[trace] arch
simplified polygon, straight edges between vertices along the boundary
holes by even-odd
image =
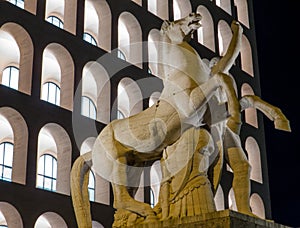
[[[39,0],[24,0],[24,9],[33,14],[36,15],[37,5],[37,1]]]
[[[228,48],[230,41],[232,37],[232,32],[229,25],[224,20],[220,20],[218,23],[218,41],[219,55],[222,56],[226,53],[226,51]]]
[[[253,67],[252,51],[250,42],[249,41],[245,35],[242,36],[242,40],[241,53],[240,51],[241,57],[241,64],[242,70],[246,72],[251,76],[253,77],[254,76]]]
[[[46,4],[45,9],[45,19],[46,21],[48,17],[53,16],[57,18],[62,21],[63,25],[64,23],[64,19],[65,5],[65,1],[59,0],[45,0]]]
[[[231,1],[229,0],[216,0],[216,5],[220,7],[221,8],[230,15],[232,14],[231,7]]]
[[[17,210],[14,206],[6,202],[0,202],[0,215],[2,214],[5,220],[7,227],[12,228],[18,228],[23,227],[23,222],[21,216]]]
[[[12,131],[11,134],[12,134],[10,139],[13,140],[14,146],[13,159],[12,182],[19,183],[25,185],[26,181],[26,173],[28,142],[28,128],[26,123],[24,119],[20,113],[13,109],[9,107],[0,107],[0,121],[3,122],[3,119],[10,126]],[[0,127],[1,135],[3,130]]]
[[[142,6],[142,0],[132,0],[132,1],[141,6]]]
[[[149,107],[156,103],[156,102],[159,98],[161,94],[160,92],[153,92],[150,97],[149,100]]]
[[[37,162],[41,155],[48,153],[52,154],[52,155],[57,158],[57,175],[56,192],[68,195],[70,194],[70,177],[71,163],[72,147],[70,139],[67,133],[60,125],[53,123],[48,123],[39,131],[38,141]],[[38,165],[37,168],[38,171]]]
[[[149,11],[160,18],[165,20],[169,18],[168,11],[168,0],[148,0],[148,11]]]
[[[151,69],[151,73],[154,75],[159,76],[158,73],[158,55],[160,36],[160,31],[157,29],[153,29],[149,32],[148,37],[148,59],[149,65],[147,66]]]
[[[173,10],[174,20],[177,20],[189,15],[192,11],[192,9],[191,4],[189,0],[173,0]]]
[[[43,228],[50,227],[48,228],[55,227],[66,228],[68,227],[66,223],[62,217],[58,214],[54,212],[46,212],[39,216],[34,226],[34,228]]]
[[[250,206],[253,213],[263,219],[265,219],[265,210],[264,203],[260,196],[258,195],[260,194],[254,193],[250,196]]]
[[[119,16],[118,23],[118,46],[121,51],[125,54],[127,61],[141,68],[142,68],[142,32],[141,27],[138,21],[135,17],[135,16],[128,12],[124,12]]]
[[[215,52],[215,47],[214,28],[214,23],[211,15],[209,11],[205,6],[201,5],[197,7],[197,13],[200,13],[202,17],[201,24],[203,25],[197,30],[198,36],[198,42],[205,46],[211,50]]]
[[[246,123],[250,124],[251,125],[256,128],[258,128],[257,110],[254,108],[250,108],[252,107],[245,109],[245,119]],[[253,90],[249,84],[245,83],[243,83],[241,89],[241,96],[250,95],[254,95],[254,94]]]
[[[154,202],[153,200],[154,205],[156,205],[158,201],[159,197],[160,185],[162,178],[162,174],[160,161],[155,161],[157,162],[154,162],[150,169],[150,183],[152,191],[152,192],[154,195]]]
[[[100,223],[96,221],[92,221],[92,227],[95,228],[104,228],[104,226]]]
[[[256,181],[260,183],[263,183],[262,173],[261,160],[261,156],[260,149],[258,144],[254,138],[250,136],[251,137],[247,137],[245,144],[245,148],[247,152],[248,156],[248,159],[251,166],[250,179]]]
[[[47,82],[53,82],[59,86],[61,91],[60,98],[60,106],[67,109],[72,111],[73,107],[74,78],[74,63],[72,58],[70,54],[64,47],[59,44],[55,43],[51,43],[45,48],[43,53],[42,70],[42,75],[41,86]]]
[[[63,29],[75,35],[76,33],[77,5],[77,1],[75,0],[50,0],[46,0],[46,6],[45,19],[46,19],[50,16],[54,16],[60,19],[63,23]]]
[[[97,120],[98,120],[106,124],[110,122],[110,93],[111,89],[109,76],[107,72],[102,65],[96,62],[92,61],[86,64],[83,69],[82,74],[82,96],[86,96],[92,99],[92,100],[96,106],[97,112]]]
[[[141,91],[139,87],[135,81],[127,77],[125,77],[119,82],[118,87],[118,110],[120,110],[125,116],[126,117],[136,114],[143,110],[143,99]]]
[[[233,188],[231,188],[228,195],[228,206],[230,210],[238,211],[237,210],[237,209],[235,197],[234,193]]]
[[[95,1],[91,0],[85,0],[84,19],[84,31],[90,34],[94,37],[97,42],[98,46],[102,48],[107,51],[111,51],[111,34],[112,20],[111,11],[109,6],[107,2],[104,0]]]
[[[219,185],[214,197],[214,199],[217,211],[220,211],[225,209],[224,200],[224,193],[221,185]]]
[[[234,3],[237,9],[237,17],[239,21],[249,28],[249,18],[248,5],[248,1],[246,0],[234,0]]]
[[[106,180],[97,174],[92,167],[92,170],[95,176],[95,202],[97,202],[108,205],[110,204],[110,183]],[[92,150],[94,143],[96,139],[95,137],[88,137],[82,144],[80,150],[80,154],[82,155]]]
[[[32,75],[33,59],[33,44],[30,36],[24,28],[17,24],[9,22],[0,27],[0,38],[1,42],[0,51],[0,81],[2,81],[2,72],[4,68],[12,64],[19,68],[19,76],[18,89],[19,91],[29,95],[31,94]]]

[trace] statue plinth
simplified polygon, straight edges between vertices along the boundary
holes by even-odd
[[[163,228],[161,227],[170,228],[189,228],[193,227],[212,228],[240,228],[244,227],[250,228],[248,227],[259,228],[289,228],[288,226],[282,225],[269,220],[257,218],[243,214],[234,211],[228,210],[219,211],[211,213],[204,214],[200,216],[195,216],[185,217],[181,219],[176,219],[176,218],[164,221],[159,221],[151,223],[134,225],[129,228]]]

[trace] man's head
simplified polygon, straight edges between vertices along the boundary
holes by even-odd
[[[172,42],[181,42],[189,38],[194,31],[201,27],[201,25],[200,21],[203,17],[198,13],[190,13],[189,15],[181,19],[171,22],[167,20],[164,21],[161,27],[161,32],[163,35],[167,35]]]

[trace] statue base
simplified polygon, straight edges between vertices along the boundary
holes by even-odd
[[[234,211],[228,210],[219,211],[202,215],[200,216],[195,216],[185,217],[181,219],[176,218],[164,221],[160,221],[143,224],[139,224],[134,226],[130,226],[130,228],[160,228],[164,227],[169,228],[189,228],[193,227],[212,228],[239,228],[243,227],[262,228],[290,228],[287,226],[281,225],[269,220],[257,218],[243,214]]]

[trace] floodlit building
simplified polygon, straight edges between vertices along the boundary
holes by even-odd
[[[157,57],[159,33],[160,27],[164,19],[175,20],[181,18],[192,12],[199,12],[202,16],[202,26],[194,35],[191,43],[205,61],[224,54],[232,36],[230,25],[233,19],[239,21],[244,29],[241,52],[229,73],[235,78],[235,85],[238,96],[253,94],[260,96],[260,88],[252,0],[73,0],[1,0],[0,5],[0,227],[77,227],[70,194],[70,171],[73,163],[78,156],[91,150],[98,133],[113,119],[127,117],[137,113],[153,104],[160,95],[162,84],[158,74]],[[242,115],[243,124],[241,134],[242,144],[251,165],[251,191],[250,204],[253,212],[263,218],[271,218],[271,212],[262,114],[249,107]],[[109,182],[91,170],[89,189],[93,222],[93,227],[111,227],[113,220],[114,210],[112,206],[113,196]],[[141,179],[141,186],[134,198],[154,205],[158,199],[160,173],[158,162],[154,162],[151,169],[145,170]],[[228,166],[224,165],[223,177],[215,198],[217,210],[229,209],[236,210],[234,195],[231,185],[233,174]]]

